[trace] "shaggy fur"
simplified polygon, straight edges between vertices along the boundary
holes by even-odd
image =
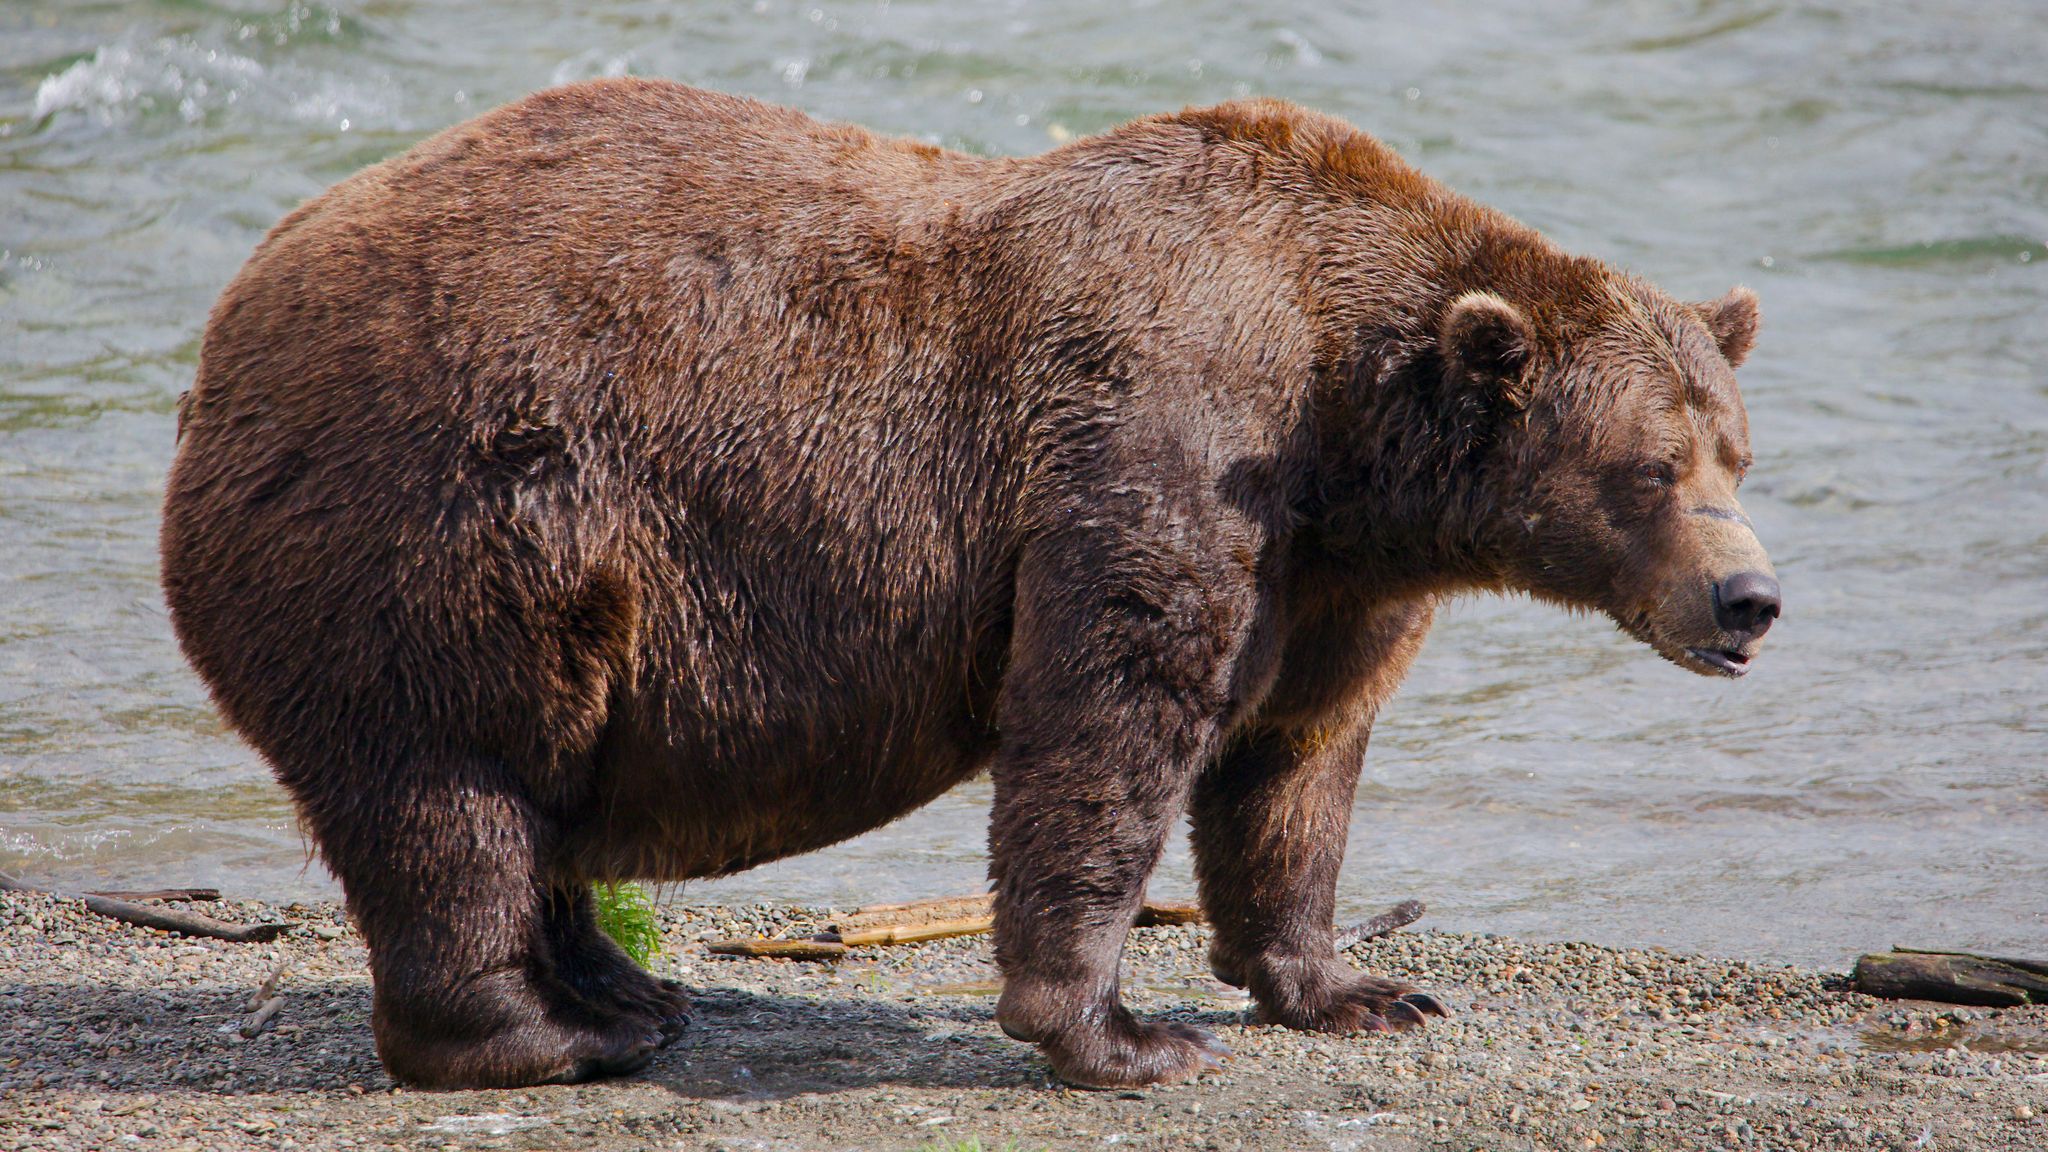
[[[1349,125],[1277,101],[1151,117],[1033,158],[980,160],[677,84],[619,79],[547,91],[441,134],[344,182],[281,221],[216,304],[182,422],[163,523],[163,581],[180,641],[229,722],[269,759],[344,891],[372,952],[378,1048],[395,1078],[427,1086],[513,1085],[630,1070],[684,1023],[683,991],[635,968],[593,925],[591,881],[722,875],[855,836],[989,769],[1002,1024],[1080,1084],[1131,1085],[1187,1077],[1218,1058],[1206,1033],[1134,1019],[1117,1001],[1119,952],[1169,828],[1190,807],[1217,973],[1250,988],[1268,1020],[1332,1032],[1417,1025],[1435,1000],[1349,970],[1332,947],[1333,891],[1370,724],[1418,651],[1439,597],[1491,588],[1598,610],[1695,672],[1739,672],[1776,609],[1765,560],[1733,501],[1748,437],[1732,374],[1756,325],[1753,296],[1685,306],[1434,184]],[[1719,589],[1745,571],[1750,592],[1731,609]]]

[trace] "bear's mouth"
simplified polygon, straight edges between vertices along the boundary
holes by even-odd
[[[1746,675],[1750,669],[1751,657],[1735,649],[1723,649],[1694,647],[1685,649],[1686,654],[1693,659],[1708,666],[1723,675],[1736,678]]]

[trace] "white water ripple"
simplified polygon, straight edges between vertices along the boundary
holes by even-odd
[[[46,77],[37,88],[32,109],[38,119],[69,111],[84,113],[105,127],[163,107],[172,107],[187,123],[199,123],[208,111],[238,102],[266,71],[260,62],[219,48],[204,47],[188,39],[160,39],[140,47],[123,44],[102,45],[90,59],[78,61],[60,73]]]
[[[302,123],[357,124],[392,121],[391,110],[373,77],[342,77],[326,71],[310,74],[290,66],[273,67],[244,54],[183,36],[133,43],[110,43],[37,84],[32,111],[37,120],[67,114],[82,115],[101,127],[114,127],[169,110],[187,124],[202,124],[212,115],[240,105],[252,109],[252,114],[273,114],[279,110]]]

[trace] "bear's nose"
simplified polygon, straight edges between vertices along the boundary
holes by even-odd
[[[1757,571],[1747,571],[1736,574],[1716,586],[1714,607],[1716,624],[1724,630],[1733,633],[1746,633],[1754,637],[1764,634],[1781,612],[1780,586],[1773,576]]]

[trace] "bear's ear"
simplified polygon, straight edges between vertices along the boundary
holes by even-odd
[[[1532,328],[1526,316],[1510,302],[1491,292],[1470,291],[1455,299],[1440,325],[1439,348],[1448,372],[1455,378],[1474,383],[1496,393],[1517,408],[1526,400],[1520,383],[1531,356]]]
[[[1753,346],[1759,321],[1759,303],[1756,294],[1746,287],[1737,286],[1720,300],[1692,305],[1713,337],[1721,353],[1731,367],[1740,367]]]

